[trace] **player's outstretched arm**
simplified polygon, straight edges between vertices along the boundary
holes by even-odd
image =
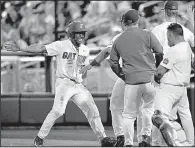
[[[111,51],[111,47],[107,47],[101,51],[91,63],[83,67],[80,71],[80,73],[84,74],[85,73],[89,70],[94,66],[100,63],[109,56]]]
[[[45,46],[40,44],[36,44],[28,46],[23,46],[20,40],[16,41],[14,40],[9,41],[5,42],[4,46],[3,44],[3,49],[8,50],[6,51],[11,51],[15,52],[20,51],[31,53],[45,53],[46,51],[46,50]]]

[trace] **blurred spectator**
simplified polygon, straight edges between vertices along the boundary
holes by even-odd
[[[107,43],[113,35],[120,31],[115,31],[116,28],[120,28],[119,20],[122,13],[127,10],[132,8],[139,9],[139,6],[144,3],[149,3],[146,1],[141,2],[137,1],[92,1],[86,0],[88,1],[58,1],[58,9],[57,11],[58,19],[57,29],[60,33],[64,32],[70,22],[74,20],[80,20],[85,23],[89,30],[88,35],[88,40],[103,35],[103,42],[101,38],[96,40],[91,44],[95,44],[98,46],[107,44]],[[6,40],[19,37],[24,40],[28,44],[32,44],[37,42],[48,43],[55,39],[54,32],[55,25],[54,6],[54,1],[27,1],[29,2],[21,1],[1,1],[2,18],[1,39],[1,45]],[[140,17],[139,25],[141,28],[151,30],[155,26],[162,22],[163,14],[160,10],[158,5],[155,4],[153,7],[152,4],[147,7],[152,7],[151,12],[151,16],[147,17]],[[189,28],[191,27],[188,20],[187,21],[188,14],[186,10],[187,5],[193,1],[180,1],[180,8],[181,16],[179,20],[182,24]]]

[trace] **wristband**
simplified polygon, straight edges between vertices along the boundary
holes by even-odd
[[[98,65],[99,64],[95,59],[89,64],[92,66]]]

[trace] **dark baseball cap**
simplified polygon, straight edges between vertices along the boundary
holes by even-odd
[[[173,10],[178,10],[178,5],[177,1],[166,1],[164,5],[164,9],[162,10],[168,10],[166,9]]]
[[[137,22],[139,18],[139,14],[137,10],[133,9],[131,9],[129,10],[122,15],[122,20],[120,21],[128,22],[126,21],[131,21],[131,23]]]

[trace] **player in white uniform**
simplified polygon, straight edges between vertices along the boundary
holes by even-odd
[[[167,30],[167,34],[168,44],[170,47],[169,51],[166,52],[161,63],[156,72],[154,76],[154,80],[152,82],[155,86],[159,84],[159,89],[156,94],[155,99],[155,110],[154,114],[152,118],[153,123],[158,129],[154,128],[153,130],[160,130],[165,141],[168,146],[182,146],[179,142],[177,137],[177,133],[173,125],[169,120],[170,113],[172,108],[178,104],[186,102],[186,98],[182,97],[185,93],[186,87],[190,84],[191,64],[191,48],[188,43],[184,39],[183,30],[181,26],[177,23],[173,23],[168,26]],[[184,146],[189,146],[188,144]]]
[[[155,27],[152,31],[152,32],[157,38],[163,47],[163,53],[165,54],[170,50],[170,46],[168,45],[167,34],[167,27],[173,22],[177,22],[178,5],[176,1],[170,1],[165,3],[165,16],[166,22],[163,23]],[[176,120],[177,117],[176,112],[178,111],[182,124],[184,131],[186,135],[187,143],[188,141],[189,145],[194,145],[194,128],[190,111],[189,107],[189,103],[187,93],[187,88],[185,89],[185,93],[183,94],[184,100],[185,101],[178,104],[173,109],[172,113],[171,113],[173,118]],[[183,29],[184,35],[184,39],[189,43],[191,47],[194,47],[194,34],[189,30],[188,29],[181,25]],[[162,142],[162,138],[159,134],[159,132],[155,130],[157,133],[156,132],[155,134],[153,129],[152,140],[153,145],[162,145],[161,140]]]
[[[98,139],[101,143],[101,146],[112,146],[116,142],[112,140],[112,138],[106,136],[104,128],[102,124],[98,109],[89,91],[82,85],[83,77],[84,75],[80,74],[79,71],[81,67],[88,63],[89,50],[88,47],[81,43],[84,41],[86,30],[84,24],[78,21],[73,21],[67,29],[69,39],[62,41],[57,41],[47,45],[39,45],[37,44],[25,47],[24,49],[21,48],[19,42],[9,42],[5,43],[4,48],[8,50],[15,51],[22,51],[36,53],[45,53],[49,56],[55,56],[57,64],[56,77],[55,92],[55,96],[54,103],[52,109],[47,116],[42,125],[34,141],[35,146],[43,146],[43,141],[49,133],[56,120],[60,117],[65,113],[67,103],[71,99],[82,111],[85,115],[91,127],[96,135]]]

